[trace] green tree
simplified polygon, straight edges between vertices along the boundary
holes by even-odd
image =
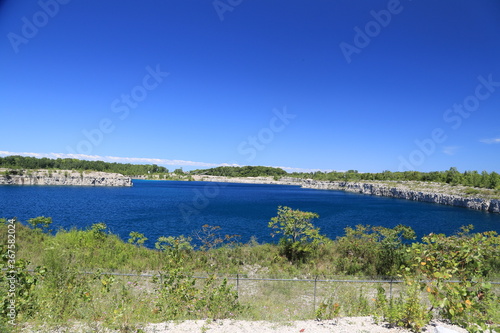
[[[281,251],[289,260],[293,261],[304,260],[308,254],[314,251],[319,244],[326,240],[319,232],[320,229],[314,226],[311,221],[320,216],[315,213],[296,210],[286,206],[278,206],[278,215],[269,221],[268,227],[272,229],[271,236],[282,235],[280,241]]]
[[[462,178],[462,174],[458,171],[456,167],[451,167],[446,173],[446,182],[452,185],[456,185],[461,183]]]
[[[174,174],[179,175],[184,175],[184,170],[183,172],[182,168],[178,168],[174,170]]]
[[[492,172],[490,175],[490,186],[488,187],[495,189],[500,189],[500,175],[497,173],[496,172]]]

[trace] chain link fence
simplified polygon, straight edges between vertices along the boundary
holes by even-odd
[[[379,289],[383,288],[387,297],[398,297],[403,289],[403,280],[394,278],[352,278],[340,277],[328,279],[319,277],[302,279],[296,278],[283,278],[252,276],[238,274],[234,275],[216,276],[220,280],[226,279],[233,287],[237,291],[240,303],[251,307],[250,318],[265,320],[296,320],[313,318],[319,306],[324,302],[331,304],[337,304],[341,307],[342,315],[349,316],[370,315]],[[133,285],[143,297],[153,297],[157,285],[152,281],[155,276],[161,284],[161,275],[153,274],[90,272],[85,272],[81,274],[101,274],[115,277],[116,286],[125,285]],[[490,281],[496,294],[500,295],[500,281]],[[203,281],[210,276],[191,275],[197,280],[197,285],[202,286]],[[448,283],[454,283],[459,282],[452,280]]]

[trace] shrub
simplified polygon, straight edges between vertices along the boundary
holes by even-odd
[[[499,309],[500,297],[491,292],[491,284],[484,282],[490,267],[488,258],[498,258],[500,249],[500,237],[494,232],[487,232],[471,234],[472,226],[462,227],[462,231],[457,235],[447,237],[442,234],[433,234],[423,237],[422,243],[414,243],[408,251],[412,253],[413,261],[411,266],[404,268],[404,274],[410,274],[428,282],[425,289],[432,305],[431,311],[436,309],[441,316],[453,323],[466,328],[470,331],[487,330],[492,322],[491,321]],[[451,278],[459,280],[455,283],[448,282]],[[498,323],[494,324],[498,327]]]
[[[415,238],[415,233],[412,228],[403,225],[399,225],[393,228],[378,227],[374,227],[367,225],[357,225],[354,229],[350,227],[345,228],[345,236],[338,238],[335,245],[336,251],[340,256],[337,263],[340,271],[348,275],[363,274],[385,276],[394,276],[397,274],[399,267],[407,261],[406,245],[403,240],[411,240]]]
[[[40,232],[46,231],[44,232],[49,232],[48,228],[49,228],[52,223],[52,219],[53,218],[49,217],[40,216],[35,218],[30,219],[27,221],[30,226],[35,230],[36,230]]]
[[[317,320],[330,320],[334,319],[338,320],[340,313],[341,306],[338,302],[333,303],[332,298],[330,298],[321,303],[316,311],[315,315]]]
[[[139,247],[143,246],[144,242],[148,240],[149,239],[145,237],[144,234],[138,232],[132,231],[129,235],[128,243],[133,244]]]
[[[316,250],[318,245],[325,240],[324,236],[321,236],[319,232],[320,229],[315,227],[311,222],[312,219],[320,217],[316,214],[311,212],[305,212],[298,210],[293,210],[292,208],[284,206],[278,206],[278,216],[272,218],[268,224],[269,228],[273,229],[272,237],[282,234],[279,243],[282,254],[286,256],[291,261],[304,261],[307,256]]]
[[[423,303],[421,291],[422,287],[416,279],[409,278],[405,278],[405,287],[398,298],[391,297],[388,301],[387,299],[385,289],[381,287],[378,288],[377,296],[375,304],[375,311],[374,318],[376,322],[380,321],[382,319],[387,322],[392,326],[397,326],[407,328],[415,332],[419,332],[431,321],[431,316]]]
[[[170,320],[194,318],[197,319],[220,319],[233,317],[240,312],[242,308],[238,301],[238,296],[231,286],[227,286],[227,280],[223,279],[221,283],[218,283],[218,279],[214,276],[208,277],[205,281],[202,289],[198,289],[195,284],[196,280],[189,273],[185,271],[183,259],[171,257],[167,265],[157,278],[156,276],[153,280],[156,285],[156,289],[159,294],[159,299],[156,305],[156,312],[160,314],[162,320]]]

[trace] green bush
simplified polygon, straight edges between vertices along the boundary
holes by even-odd
[[[392,297],[387,301],[386,292],[382,287],[378,287],[374,317],[375,321],[379,322],[381,319],[393,326],[403,327],[419,333],[430,321],[432,317],[424,304],[421,291],[422,287],[419,282],[411,278],[405,279],[405,287],[398,298]]]
[[[335,243],[335,251],[339,256],[337,260],[337,267],[343,273],[349,275],[358,275],[360,274],[374,276],[395,276],[398,271],[399,267],[407,262],[408,256],[405,250],[408,245],[403,241],[415,239],[415,234],[412,228],[406,226],[400,225],[393,228],[378,227],[374,227],[367,225],[357,225],[354,229],[350,227],[345,228],[345,236],[338,238]]]
[[[492,324],[496,328],[500,327],[498,322],[491,322],[491,318],[498,315],[500,297],[492,292],[490,284],[485,282],[490,268],[489,257],[497,258],[500,254],[500,237],[494,232],[487,232],[471,234],[472,226],[462,227],[462,232],[456,235],[447,237],[442,234],[433,234],[423,237],[422,243],[414,243],[409,250],[413,258],[413,264],[403,270],[405,275],[411,274],[427,282],[426,290],[433,309],[437,310],[442,317],[471,331],[481,331],[489,329]],[[457,279],[457,283],[449,283],[448,279]]]
[[[205,279],[202,289],[196,286],[196,279],[188,272],[186,272],[183,261],[176,257],[171,257],[167,265],[157,278],[156,276],[153,280],[157,286],[156,288],[159,295],[159,300],[156,305],[156,311],[160,316],[162,320],[193,319],[221,319],[235,317],[242,309],[238,301],[238,296],[231,286],[226,285],[228,280],[224,279],[219,283],[217,278],[213,275]]]

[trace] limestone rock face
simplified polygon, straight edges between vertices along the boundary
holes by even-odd
[[[198,175],[194,175],[193,178],[196,181],[222,182],[237,183],[260,184],[269,184],[292,185],[302,185],[302,179],[291,177],[282,177],[278,180],[276,180],[272,177],[230,177],[220,176]]]
[[[438,183],[424,183],[404,181],[382,182],[373,181],[369,182],[325,181],[321,181],[310,179],[303,179],[291,177],[281,177],[278,181],[271,177],[230,177],[216,176],[196,175],[192,178],[197,181],[226,182],[242,183],[265,184],[295,185],[307,188],[326,190],[339,190],[364,194],[397,198],[409,200],[441,204],[468,208],[478,210],[488,211],[494,213],[500,213],[500,200],[477,197],[471,197],[463,194],[464,189],[459,186],[455,187]]]
[[[38,170],[34,171],[28,170],[24,170],[22,173],[6,175],[0,175],[0,185],[58,185],[81,186],[133,186],[131,178],[116,173],[96,172],[79,172],[68,170],[57,170],[53,171],[45,170]]]
[[[422,190],[416,190],[408,188],[404,184],[391,186],[386,184],[332,181],[330,182],[307,179],[303,181],[302,186],[306,188],[337,190],[341,190],[358,193],[381,196],[398,198],[416,201],[427,202],[455,206],[464,207],[477,210],[481,210],[496,213],[500,213],[500,200],[494,199],[488,199],[476,197],[465,197],[457,194],[439,193],[438,186],[434,192],[432,189]]]
[[[491,200],[490,202],[490,206],[488,210],[491,212],[498,213],[500,213],[500,200]]]

